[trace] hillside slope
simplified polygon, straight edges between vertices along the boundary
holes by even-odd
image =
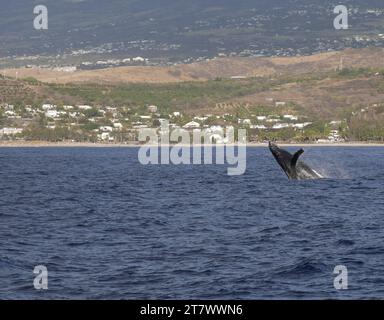
[[[289,75],[293,74],[297,75],[309,73],[330,71],[340,68],[384,68],[384,48],[367,48],[365,49],[349,49],[338,52],[323,53],[309,56],[286,57],[233,58],[219,58],[208,61],[190,64],[182,64],[170,67],[140,67],[136,66],[128,67],[121,67],[97,70],[68,72],[37,68],[3,69],[0,73],[7,76],[22,78],[33,77],[43,82],[54,83],[80,83],[89,82],[94,83],[115,84],[128,82],[167,83],[187,81],[201,81],[219,78],[242,77],[257,77]]]

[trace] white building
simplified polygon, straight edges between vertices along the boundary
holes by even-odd
[[[14,135],[19,134],[23,132],[23,129],[21,128],[12,128],[7,127],[0,129],[0,134],[3,135]]]
[[[14,109],[14,105],[5,104],[4,106],[4,110],[9,111],[13,111]]]
[[[45,112],[45,116],[49,118],[58,118],[59,116],[59,112],[55,110],[48,110]]]
[[[100,140],[107,141],[111,142],[115,140],[114,139],[112,136],[110,136],[109,132],[104,132],[100,134],[99,133],[98,137]]]
[[[183,128],[188,129],[193,129],[200,128],[200,124],[194,121],[190,121],[192,122],[189,122],[183,126]]]
[[[345,141],[340,135],[338,130],[331,130],[331,131],[328,137],[328,140],[332,142],[341,142]]]
[[[139,56],[134,58],[131,60],[134,62],[144,62],[147,60],[144,58]]]
[[[90,110],[93,108],[91,106],[87,105],[80,105],[77,107],[81,110]]]
[[[81,116],[82,115],[78,112],[69,112],[69,116],[73,118],[76,118]]]
[[[44,110],[49,110],[56,109],[57,107],[56,105],[48,104],[43,104],[41,108]]]
[[[289,126],[289,124],[287,123],[280,123],[273,125],[273,129],[279,129],[288,128]]]
[[[117,108],[115,107],[106,106],[105,109],[106,111],[111,112],[117,112]]]
[[[196,116],[192,119],[200,121],[205,121],[209,118],[207,116],[199,117],[200,116]]]
[[[65,72],[74,72],[78,69],[77,68],[76,66],[65,66],[63,67],[59,67],[53,68],[54,71]]]
[[[13,111],[9,110],[5,112],[5,115],[9,117],[15,117],[17,114]]]
[[[162,126],[162,124],[167,124],[167,123],[169,120],[163,118],[159,118],[158,120]]]
[[[301,123],[293,124],[293,127],[300,129],[302,129],[312,124],[312,122],[308,122],[304,123]]]
[[[212,125],[209,129],[213,132],[223,132],[224,130],[222,126],[218,125]]]
[[[262,125],[252,125],[251,124],[250,129],[254,129],[265,130],[266,128],[266,126]]]
[[[293,115],[284,115],[283,117],[284,119],[288,119],[292,121],[297,121],[298,119],[298,117]]]
[[[123,125],[122,124],[117,122],[118,123],[114,123],[113,125],[115,129],[121,130],[123,127]]]
[[[238,119],[238,124],[251,125],[251,120],[249,119]]]
[[[155,113],[158,111],[158,107],[154,105],[151,105],[147,107],[148,112]]]
[[[102,132],[113,132],[113,127],[109,126],[102,126],[98,129]]]

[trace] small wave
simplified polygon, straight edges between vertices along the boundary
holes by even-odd
[[[341,239],[337,241],[336,244],[338,245],[347,246],[351,246],[355,244],[356,243],[352,240],[345,239]]]
[[[279,228],[281,227],[275,226],[273,227],[268,227],[263,229],[258,232],[263,233],[270,233],[282,230]]]
[[[384,248],[380,247],[359,247],[361,248],[357,248],[350,251],[350,254],[360,254],[369,255],[384,254]]]
[[[326,268],[325,264],[322,263],[314,260],[307,259],[303,259],[290,266],[286,266],[281,268],[275,273],[279,276],[286,277],[298,277],[304,275],[310,275],[318,273],[322,273],[325,268]]]

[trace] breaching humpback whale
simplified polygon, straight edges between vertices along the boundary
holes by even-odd
[[[303,149],[298,150],[297,152],[292,155],[291,153],[278,147],[276,144],[269,142],[269,148],[274,157],[281,167],[289,179],[294,180],[318,179],[323,177],[318,173],[303,162],[298,160],[300,156],[304,153]]]

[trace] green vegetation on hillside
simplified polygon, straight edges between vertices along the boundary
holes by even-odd
[[[338,70],[298,75],[283,75],[275,77],[236,79],[218,79],[202,82],[188,82],[164,84],[135,83],[110,85],[96,84],[50,84],[42,83],[33,78],[18,80],[6,79],[0,80],[1,105],[12,104],[16,117],[5,113],[5,109],[0,111],[0,123],[3,127],[30,123],[24,135],[29,139],[47,139],[51,141],[71,140],[94,141],[100,126],[113,126],[113,122],[120,122],[126,130],[139,125],[159,126],[159,119],[171,119],[174,125],[181,127],[197,116],[209,115],[201,124],[206,126],[229,125],[246,128],[253,140],[313,141],[319,139],[326,139],[336,130],[342,139],[383,141],[384,98],[379,99],[384,91],[384,70],[364,68]],[[359,90],[362,85],[369,90],[377,103],[367,103],[350,98],[350,94]],[[45,111],[41,110],[32,114],[26,111],[26,106],[36,111],[44,103],[52,103],[60,114],[55,119],[45,116]],[[88,110],[72,110],[79,115],[70,116],[70,111],[64,110],[63,105],[72,105],[77,106],[84,104],[94,106]],[[307,104],[295,99],[295,95],[302,97],[302,91],[309,95],[313,104]],[[292,115],[297,118],[295,122],[308,123],[303,127],[297,126],[284,115]],[[264,98],[253,103],[240,102],[261,94]],[[282,93],[294,97],[278,103],[276,99]],[[148,105],[155,105],[159,108],[155,115],[147,110]],[[174,111],[181,112],[181,116],[171,117]],[[334,120],[341,125],[328,125]],[[279,122],[286,126],[273,126]],[[106,111],[111,106],[115,111]],[[262,120],[258,119],[265,116],[269,118]],[[323,99],[319,103],[315,99]]]

